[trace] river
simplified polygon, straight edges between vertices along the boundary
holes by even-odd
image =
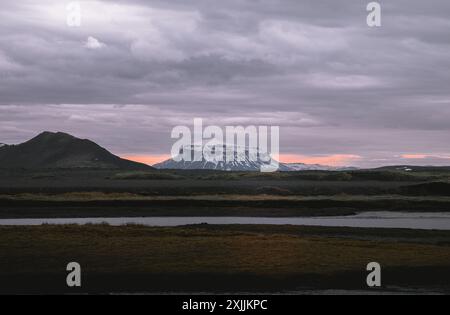
[[[299,217],[279,218],[257,217],[144,217],[94,218],[34,219],[0,219],[0,225],[7,226],[33,226],[45,224],[77,224],[81,225],[88,224],[97,224],[106,223],[113,226],[118,226],[128,224],[136,224],[149,226],[166,227],[199,224],[203,223],[216,225],[237,224],[280,225],[314,226],[337,227],[381,228],[398,228],[432,230],[450,230],[450,213],[420,213],[398,212],[366,212],[351,216],[327,217]]]

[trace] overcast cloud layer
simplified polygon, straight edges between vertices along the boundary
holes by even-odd
[[[271,124],[281,126],[281,154],[302,157],[334,157],[339,163],[366,166],[389,164],[450,164],[449,136],[450,132],[450,2],[446,0],[402,0],[382,1],[382,28],[369,28],[366,23],[366,0],[325,0],[317,1],[295,0],[175,0],[79,1],[82,9],[82,25],[78,28],[67,27],[66,1],[5,0],[0,11],[0,142],[13,143],[21,142],[44,130],[63,131],[94,140],[119,155],[162,155],[170,152],[172,127],[179,124],[191,124],[194,117],[203,117],[206,123],[225,125]]]

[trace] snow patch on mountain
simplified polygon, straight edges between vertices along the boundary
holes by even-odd
[[[285,166],[272,158],[270,154],[262,152],[257,149],[252,149],[230,145],[218,145],[214,144],[205,146],[197,145],[193,145],[188,147],[184,147],[176,158],[167,160],[153,166],[159,169],[172,169],[195,170],[211,170],[234,171],[259,171],[270,168],[277,168],[282,171],[290,171]],[[184,156],[191,158],[183,159]]]

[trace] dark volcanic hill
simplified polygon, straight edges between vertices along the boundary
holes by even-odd
[[[6,145],[0,146],[0,168],[28,168],[32,169],[41,168],[90,168],[113,169],[136,170],[148,170],[153,168],[144,164],[123,159],[114,155],[90,140],[80,139],[65,133],[60,133],[45,132],[24,143],[17,145]]]

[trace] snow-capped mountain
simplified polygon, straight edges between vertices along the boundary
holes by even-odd
[[[329,171],[336,171],[353,170],[356,168],[342,167],[335,167],[316,164],[292,163],[288,164],[284,163],[279,163],[271,157],[268,153],[264,153],[257,150],[252,151],[247,148],[241,148],[230,145],[222,145],[218,144],[203,147],[199,145],[195,145],[183,148],[175,159],[170,159],[152,166],[158,169],[204,170],[239,171],[260,171],[269,168],[284,172],[299,171],[312,171],[316,170]],[[223,159],[216,158],[216,151],[222,146],[222,152],[218,152],[217,156],[223,156]],[[195,162],[195,156],[200,157]]]
[[[289,168],[271,158],[269,154],[258,151],[257,149],[253,150],[246,148],[241,148],[230,145],[214,145],[206,146],[195,145],[183,148],[175,159],[170,159],[153,166],[159,169],[173,169],[196,170],[211,170],[234,171],[261,171],[273,169],[278,169],[280,171],[289,171]],[[195,156],[199,157],[196,162]],[[215,150],[222,150],[220,152]]]

